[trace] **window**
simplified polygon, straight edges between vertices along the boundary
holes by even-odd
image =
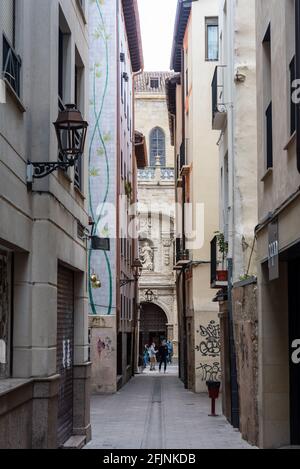
[[[150,81],[150,87],[153,89],[158,89],[159,87],[159,78],[151,78]]]
[[[21,64],[21,60],[15,49],[15,33],[16,29],[15,25],[16,21],[16,0],[9,0],[3,1],[0,2],[0,27],[3,32],[3,59],[2,68],[4,77],[16,94],[20,97],[20,84]]]
[[[264,88],[263,103],[265,115],[265,128],[264,132],[265,138],[266,155],[265,159],[266,163],[266,169],[269,169],[273,167],[273,131],[272,108],[272,68],[271,45],[271,24],[269,24],[262,43],[263,51],[263,72]]]
[[[82,60],[76,47],[75,52],[75,67],[74,76],[75,74],[74,102],[77,108],[82,112],[84,108],[84,65]],[[74,186],[81,191],[83,191],[83,161],[81,157],[75,164],[74,169]]]
[[[273,167],[273,135],[272,114],[272,101],[266,111],[266,143],[267,163],[267,169],[269,169]]]
[[[161,167],[166,165],[166,158],[165,139],[165,135],[162,129],[158,128],[156,128],[151,131],[150,138],[150,166],[154,167],[156,164],[156,159],[158,155],[160,158]]]
[[[296,104],[293,100],[293,94],[295,91],[293,84],[296,78],[296,61],[294,56],[290,64],[290,117],[290,134],[293,135],[293,134],[296,130],[296,120],[297,108]]]
[[[219,59],[219,31],[218,18],[216,17],[214,18],[206,18],[205,23],[206,21],[206,60],[209,61],[218,61]]]
[[[71,62],[70,53],[71,53],[70,48],[70,30],[61,9],[59,9],[59,19],[58,42],[58,109],[63,111],[65,102],[70,102],[74,100],[73,95],[72,97],[70,91],[71,75],[72,71],[69,66]],[[63,162],[63,155],[59,154],[58,159]]]

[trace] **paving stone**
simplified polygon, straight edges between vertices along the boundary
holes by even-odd
[[[221,415],[216,418],[209,417],[210,407],[210,401],[207,394],[195,394],[185,390],[182,382],[177,378],[177,367],[171,367],[166,375],[147,371],[131,380],[121,391],[116,394],[108,396],[93,396],[91,404],[92,431],[93,439],[85,448],[90,449],[223,449],[247,449],[251,448],[231,426],[221,414],[221,401],[217,402],[217,412]]]

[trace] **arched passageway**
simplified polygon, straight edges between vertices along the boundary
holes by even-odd
[[[146,344],[150,345],[153,341],[158,347],[162,341],[167,338],[167,327],[168,321],[167,317],[165,313],[158,305],[151,303],[143,303],[141,308],[140,325],[140,341],[139,339],[140,351],[141,354]]]

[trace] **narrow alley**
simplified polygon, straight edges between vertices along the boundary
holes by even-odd
[[[166,375],[157,373],[147,373],[138,375],[116,394],[92,397],[91,406],[92,440],[85,449],[176,449],[180,448],[191,449],[248,449],[252,448],[241,437],[240,433],[232,428],[222,415],[220,400],[217,410],[219,417],[213,418],[208,416],[210,409],[210,402],[206,394],[197,394],[187,391],[177,376],[177,367],[171,367]]]

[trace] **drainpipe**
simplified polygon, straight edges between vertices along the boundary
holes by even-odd
[[[295,53],[296,59],[296,79],[300,80],[300,0],[295,0],[295,32],[296,34],[295,39],[296,55]],[[300,174],[300,105],[297,103],[296,110],[296,120],[297,142],[297,167]]]
[[[228,161],[229,167],[229,205],[230,209],[229,218],[229,241],[228,264],[228,298],[229,320],[229,337],[231,389],[231,422],[234,428],[239,428],[239,398],[237,376],[236,353],[234,337],[233,314],[232,292],[233,284],[234,255],[235,235],[235,175],[234,177],[235,165],[234,116],[234,93],[233,89],[234,63],[234,27],[235,9],[234,2],[230,2],[229,6],[230,10],[230,15],[229,19],[233,23],[229,29],[228,45],[229,43],[228,58],[229,56],[228,65],[229,80],[228,93],[228,102],[231,103],[228,112],[228,129],[229,133],[228,140],[229,157]]]
[[[183,319],[183,351],[184,379],[184,383],[186,390],[188,387],[188,355],[187,332],[187,318],[186,311],[187,307],[186,288],[186,274],[183,270],[182,277],[182,303],[183,309],[182,313]],[[184,50],[184,46],[181,49],[181,72],[182,94],[182,143],[184,144],[185,158],[186,160],[186,142],[185,107],[185,83],[186,79],[185,75]],[[185,204],[186,194],[185,177],[183,177],[182,188],[182,248],[184,252],[186,249],[185,221]]]

